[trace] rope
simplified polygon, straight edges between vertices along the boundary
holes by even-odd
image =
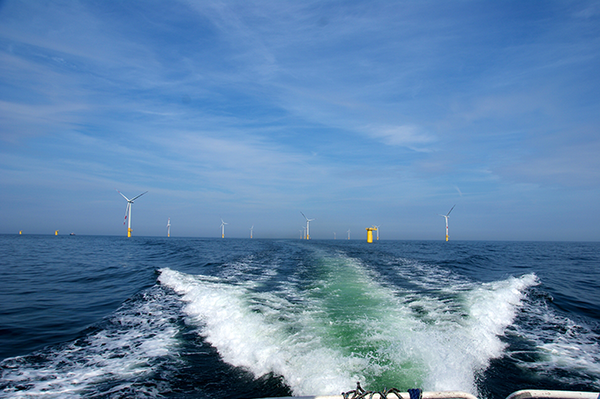
[[[360,382],[357,382],[357,386],[356,390],[341,393],[344,399],[373,399],[374,395],[379,394],[380,398],[386,399],[389,394],[393,394],[396,395],[397,399],[402,399],[401,395],[401,391],[395,388],[387,389],[382,390],[384,391],[369,391],[365,390],[360,386]],[[409,389],[408,392],[410,396],[410,399],[422,399],[422,390],[418,389]]]

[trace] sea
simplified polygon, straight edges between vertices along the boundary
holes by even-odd
[[[341,394],[355,389],[358,381],[365,390],[420,388],[425,391],[459,390],[487,399],[500,399],[519,389],[600,391],[600,242],[393,241],[269,239],[21,235],[0,235],[0,398],[252,398]]]

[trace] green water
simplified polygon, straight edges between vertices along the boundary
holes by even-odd
[[[369,367],[362,371],[366,380],[362,385],[366,389],[380,389],[381,386],[407,388],[422,386],[424,365],[411,352],[411,347],[398,347],[394,344],[403,340],[389,340],[393,337],[412,334],[411,329],[419,328],[414,318],[407,317],[410,310],[397,299],[391,289],[381,285],[375,280],[376,276],[369,275],[361,265],[354,260],[343,257],[322,257],[317,265],[319,276],[311,290],[314,299],[318,301],[322,313],[321,318],[324,332],[323,337],[325,345],[340,351],[347,358],[369,359]]]

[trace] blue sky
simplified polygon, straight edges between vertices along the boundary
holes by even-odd
[[[456,204],[449,219],[451,240],[600,240],[600,3],[592,1],[169,1],[4,1],[0,3],[0,233],[77,234],[126,235],[123,219],[127,203],[114,189],[130,197],[149,191],[133,204],[133,236],[165,236],[167,219],[171,218],[172,236],[219,237],[221,218],[225,219],[227,237],[248,237],[251,225],[257,238],[299,238],[304,221],[301,211],[311,219],[311,238],[342,238],[365,239],[367,226],[380,225],[380,239],[444,239],[444,215]]]

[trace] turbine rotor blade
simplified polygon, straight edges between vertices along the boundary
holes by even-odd
[[[127,204],[124,218],[124,224],[123,222],[124,226],[126,224],[129,211],[131,204],[128,200]]]
[[[119,194],[123,196],[123,198],[124,198],[129,202],[130,200],[123,194],[118,190],[115,189]]]
[[[144,192],[135,197],[130,200],[132,202],[136,199],[140,197],[149,191],[145,191],[147,192]]]
[[[449,215],[452,211],[456,205],[457,204],[455,204],[446,215],[446,216],[450,216]]]

